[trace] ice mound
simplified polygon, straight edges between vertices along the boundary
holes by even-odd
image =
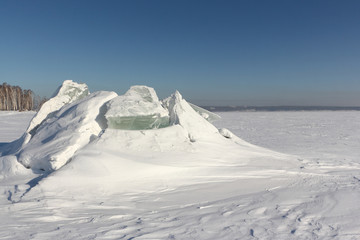
[[[153,88],[151,88],[144,86],[132,86],[126,93],[111,100],[107,105],[108,110],[105,115],[108,127],[113,129],[136,130],[140,130],[161,128],[169,126],[169,115],[166,109],[163,108]]]
[[[93,142],[100,145],[104,143],[111,146],[120,151],[141,151],[145,148],[149,151],[193,151],[192,144],[199,140],[223,137],[209,121],[218,118],[218,116],[184,100],[179,92],[176,92],[168,98],[162,101],[159,100],[154,89],[146,86],[132,86],[124,95],[120,96],[113,92],[101,91],[89,94],[87,84],[79,84],[67,79],[58,89],[50,100],[43,105],[39,112],[35,115],[23,137],[10,146],[11,150],[7,152],[16,156],[19,163],[35,172],[51,172],[64,166],[81,150]]]

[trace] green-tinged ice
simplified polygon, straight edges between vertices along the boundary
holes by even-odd
[[[69,102],[73,102],[73,101],[82,99],[89,95],[89,92],[87,88],[83,89],[76,87],[72,86],[68,86],[65,91],[69,98]]]
[[[111,100],[107,105],[108,110],[105,115],[107,122],[107,127],[112,129],[135,130],[139,130],[154,129],[166,127],[170,125],[169,115],[168,111],[164,108],[158,98],[154,89],[144,86],[133,86],[126,93]]]
[[[221,119],[222,118],[218,115],[209,111],[198,106],[190,103],[188,104],[199,114],[208,121],[211,122]]]
[[[145,116],[141,116],[109,117],[107,118],[108,124],[108,128],[116,129],[129,130],[139,130],[154,129],[163,128],[169,126],[169,116],[161,117],[155,114],[152,115]]]

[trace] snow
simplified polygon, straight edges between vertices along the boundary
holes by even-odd
[[[270,114],[266,112],[249,112],[245,113],[233,112],[226,112],[220,113],[222,117],[221,121],[214,123],[218,127],[224,127],[229,129],[236,135],[247,141],[259,146],[281,152],[300,156],[318,165],[323,164],[327,165],[327,161],[332,166],[336,161],[340,167],[355,163],[360,163],[360,151],[356,151],[360,148],[360,129],[359,112],[355,111],[341,111],[337,112],[325,111],[318,112],[275,112]]]
[[[140,115],[164,111],[169,117],[169,127],[135,130],[109,128],[105,117],[110,108],[114,115],[124,99],[112,92],[96,92],[65,105],[46,118],[38,128],[28,143],[21,146],[21,151],[15,154],[9,153],[8,146],[25,131],[33,113],[18,113],[0,112],[0,135],[2,139],[0,163],[0,239],[356,239],[360,238],[359,207],[360,162],[358,157],[360,112],[326,112],[218,113],[222,118],[213,125],[202,116],[178,92],[161,102],[154,93],[141,95],[140,101],[145,101],[143,96],[152,96],[150,102],[153,107],[139,107]],[[26,169],[20,162],[31,168]]]
[[[111,99],[118,95],[113,92],[105,92],[101,91],[93,93],[82,99],[66,105],[58,111],[52,116],[47,118],[45,122],[39,126],[29,142],[22,147],[18,154],[18,161],[25,166],[34,170],[51,171],[59,169],[67,163],[72,157],[76,151],[83,147],[91,141],[93,137],[97,137],[102,131],[101,125],[97,122],[102,120],[98,118],[102,106]]]
[[[2,145],[6,143],[6,142],[13,141],[19,138],[26,130],[27,125],[33,117],[35,113],[35,112],[30,111],[26,112],[4,111],[0,111],[1,115],[0,134],[0,144]]]
[[[165,106],[169,110],[170,118],[170,125],[178,124],[182,126],[187,133],[191,141],[195,142],[197,138],[205,137],[206,138],[213,137],[214,135],[218,135],[218,129],[211,124],[195,111],[182,97],[180,93],[177,91],[168,98],[163,101]]]

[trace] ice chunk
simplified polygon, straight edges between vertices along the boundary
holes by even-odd
[[[225,128],[221,128],[220,130],[219,128],[219,133],[226,138],[231,138],[229,139],[233,138],[234,135],[233,134],[231,131]]]
[[[146,86],[132,86],[126,93],[111,100],[107,105],[108,110],[105,115],[107,122],[108,128],[130,130],[138,130],[162,128],[168,126],[169,126],[169,117],[168,112],[162,105],[158,98],[154,89]]]
[[[209,111],[198,106],[194,104],[190,103],[188,104],[199,114],[204,118],[210,122],[212,122],[220,119],[221,117],[218,115]]]
[[[26,132],[31,133],[37,127],[48,117],[53,113],[58,110],[65,105],[71,103],[75,101],[83,98],[90,94],[86,84],[81,84],[74,82],[71,80],[65,80],[61,86],[56,90],[52,97],[48,101],[43,104],[41,108],[31,121],[29,126]]]
[[[107,117],[107,123],[109,128],[117,129],[130,130],[139,130],[154,129],[161,128],[169,126],[169,118],[167,117],[161,117],[160,118],[158,114],[155,114],[151,115],[145,116],[141,116],[119,117],[121,116],[115,117]]]

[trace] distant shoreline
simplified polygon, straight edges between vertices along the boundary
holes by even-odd
[[[233,111],[248,112],[269,111],[360,111],[360,107],[347,107],[327,106],[202,106],[204,109],[215,112],[228,112]]]

